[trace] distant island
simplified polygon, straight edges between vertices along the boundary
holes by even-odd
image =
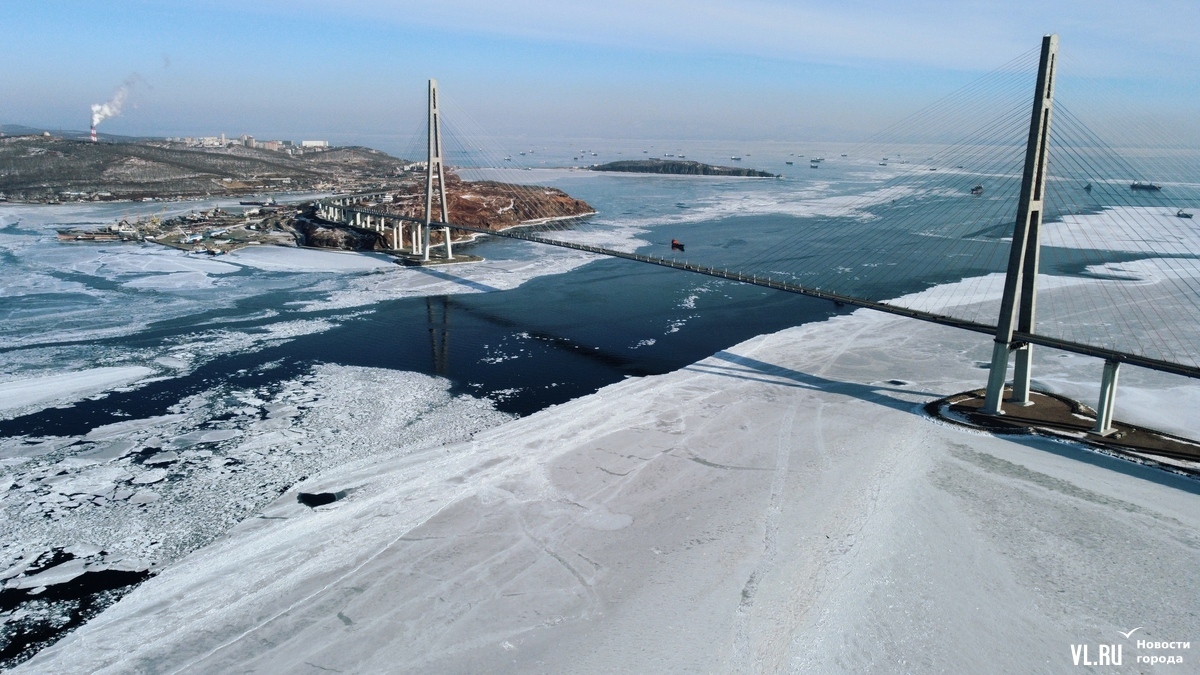
[[[769,178],[778,177],[774,174],[751,169],[710,165],[694,161],[651,159],[617,161],[589,167],[593,171],[686,175],[725,176],[758,177]]]

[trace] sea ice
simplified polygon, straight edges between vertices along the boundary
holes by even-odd
[[[1140,207],[1126,206],[1106,208],[1095,214],[1064,214],[1059,222],[1047,222],[1042,233],[1042,246],[1086,249],[1099,248],[1107,250],[1158,254],[1172,256],[1194,256],[1196,251],[1200,251],[1200,229],[1193,225],[1193,220],[1176,217],[1176,209],[1167,207]]]
[[[347,273],[396,268],[395,259],[385,254],[379,253],[305,249],[271,246],[243,248],[228,255],[228,260],[235,264],[270,271],[305,272],[336,272]]]
[[[115,489],[117,484],[129,480],[132,476],[131,472],[119,467],[100,467],[85,470],[79,473],[53,477],[43,481],[43,485],[55,492],[64,495],[76,495],[80,494],[100,496],[110,495]]]
[[[191,290],[213,288],[214,284],[212,278],[201,272],[180,272],[176,273],[151,275],[141,277],[122,283],[124,287],[134,289],[152,289],[161,291],[176,290]]]
[[[130,482],[135,485],[144,485],[156,483],[165,479],[168,474],[168,470],[159,468],[149,470],[134,476]]]
[[[5,588],[30,589],[40,587],[46,587],[71,581],[85,573],[86,561],[82,559],[73,559],[33,575],[6,582]]]
[[[153,369],[144,366],[133,365],[96,368],[80,371],[42,375],[37,377],[0,383],[0,415],[10,417],[18,415],[37,407],[43,407],[53,404],[59,405],[83,399],[91,395],[135,382],[154,373]]]

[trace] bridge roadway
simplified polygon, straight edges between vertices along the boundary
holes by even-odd
[[[521,231],[520,227],[499,231],[453,223],[431,222],[429,227],[438,228],[446,227],[462,231],[526,241],[656,265],[816,298],[994,336],[997,330],[996,326],[840,294],[764,277],[683,262],[673,259],[624,252],[601,247],[546,238],[533,233]],[[1098,358],[1192,378],[1200,379],[1200,368],[1037,334],[1016,331],[1013,336],[1016,341]],[[423,221],[378,209],[343,206],[341,210],[424,225]]]

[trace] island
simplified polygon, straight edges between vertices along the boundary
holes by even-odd
[[[776,178],[777,174],[751,169],[710,165],[695,161],[683,160],[645,159],[641,160],[624,160],[588,167],[594,171],[684,175],[725,176]]]

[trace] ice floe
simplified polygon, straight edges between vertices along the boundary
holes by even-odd
[[[136,382],[154,373],[153,368],[137,365],[95,368],[87,370],[41,375],[37,377],[0,382],[0,417],[10,417],[50,405],[60,405],[83,399],[91,395]]]
[[[227,260],[231,263],[268,271],[305,272],[357,272],[386,269],[396,269],[395,259],[382,253],[366,253],[318,250],[271,246],[260,246],[241,249],[228,255]]]

